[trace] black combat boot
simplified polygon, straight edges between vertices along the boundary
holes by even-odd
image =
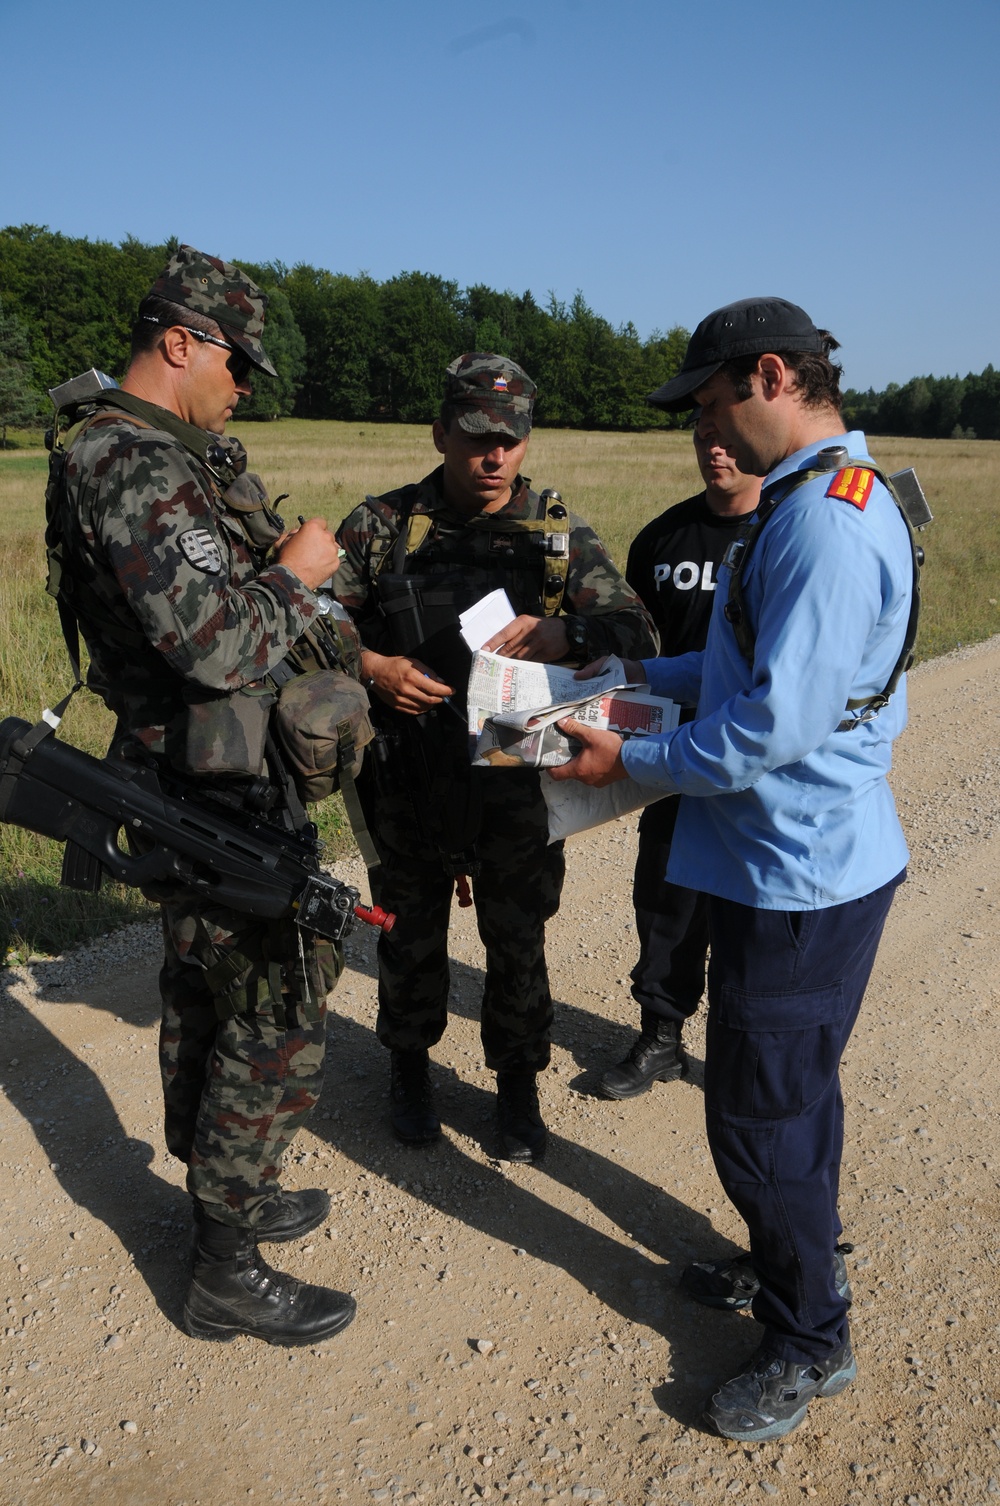
[[[204,1216],[199,1225],[192,1278],[183,1313],[184,1328],[192,1337],[228,1341],[241,1333],[277,1345],[292,1347],[316,1343],[331,1337],[351,1322],[357,1309],[353,1297],[331,1289],[305,1284],[270,1268],[260,1256],[253,1229],[229,1227]]]
[[[431,1143],[439,1137],[441,1130],[440,1121],[434,1111],[427,1050],[402,1051],[391,1050],[391,1120],[393,1130],[398,1139],[407,1144],[420,1145]]]
[[[632,1098],[646,1092],[655,1081],[669,1082],[686,1075],[687,1066],[681,1045],[681,1023],[644,1013],[641,1020],[642,1030],[626,1057],[619,1063],[605,1072],[599,1081],[599,1090],[603,1096],[617,1100]]]
[[[540,1114],[535,1073],[523,1068],[500,1070],[497,1075],[497,1108],[502,1154],[505,1159],[525,1163],[537,1162],[542,1158],[547,1144],[547,1131]]]

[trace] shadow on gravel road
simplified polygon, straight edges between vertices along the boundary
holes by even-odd
[[[388,1121],[388,1055],[369,1030],[339,1016],[331,1020],[327,1087],[310,1130],[358,1166],[397,1185],[404,1183],[408,1194],[490,1238],[562,1270],[623,1319],[655,1328],[669,1343],[672,1372],[668,1382],[657,1388],[656,1402],[683,1424],[697,1424],[710,1386],[726,1378],[759,1341],[759,1330],[736,1317],[699,1308],[677,1289],[681,1269],[693,1259],[725,1254],[730,1247],[714,1230],[709,1219],[621,1163],[552,1131],[543,1163],[515,1175],[530,1177],[531,1186],[506,1174],[499,1164],[486,1164],[462,1150],[462,1138],[480,1142],[489,1157],[495,1154],[493,1074],[485,1073],[483,1088],[437,1062],[432,1063],[436,1107],[449,1133],[432,1147],[412,1148],[394,1141]],[[579,1204],[571,1212],[548,1201],[548,1183],[556,1183]],[[621,1231],[628,1244],[587,1221],[592,1209]]]
[[[597,1085],[602,1072],[625,1056],[634,1041],[638,1026],[639,1005],[635,1004],[635,1026],[625,1025],[563,999],[553,1000],[554,1010],[553,1042],[568,1050],[581,1070],[569,1083],[573,1090],[591,1096],[598,1096]],[[449,959],[450,978],[449,1015],[478,1022],[484,977],[483,970],[475,965]],[[377,980],[375,948],[349,949],[348,962],[354,972]],[[701,1090],[704,1085],[704,1061],[689,1054],[687,1082]]]
[[[387,1117],[388,1056],[370,1029],[337,1013],[334,993],[328,1031],[327,1086],[309,1129],[340,1154],[435,1209],[565,1272],[614,1313],[660,1332],[668,1342],[672,1374],[656,1391],[656,1403],[683,1424],[697,1424],[710,1384],[729,1374],[744,1352],[739,1320],[698,1309],[676,1289],[681,1269],[691,1260],[724,1253],[726,1247],[706,1217],[619,1162],[554,1132],[542,1165],[530,1170],[530,1186],[461,1149],[462,1137],[476,1141],[493,1157],[495,1100],[493,1075],[484,1071],[482,1087],[437,1062],[432,1065],[440,1118],[453,1133],[431,1148],[412,1149],[393,1140]],[[68,1197],[116,1234],[169,1322],[178,1324],[185,1286],[189,1212],[186,1194],[148,1170],[153,1148],[128,1136],[97,1075],[21,1004],[7,998],[8,1049],[27,1070],[5,1073],[8,1098],[29,1123]],[[626,1051],[633,1032],[576,1006],[558,1002],[555,1037],[579,1059],[599,1055],[604,1064]],[[156,998],[101,985],[84,990],[77,1001],[112,1012],[132,1027],[148,1027],[159,1013]],[[452,1010],[470,1019],[477,1019],[482,970],[454,963]],[[375,965],[374,946],[350,948],[350,967],[372,977]],[[580,1203],[571,1213],[547,1200],[550,1182]],[[624,1242],[588,1222],[592,1209],[623,1232]],[[159,1089],[153,1059],[147,1089]],[[42,994],[48,1002],[63,1002],[61,990]],[[747,1329],[747,1353],[755,1346]]]
[[[3,1073],[3,1092],[29,1125],[53,1173],[72,1203],[86,1210],[118,1238],[167,1319],[177,1326],[187,1280],[187,1261],[178,1259],[178,1250],[186,1258],[190,1221],[188,1195],[148,1169],[156,1152],[147,1142],[129,1137],[97,1074],[68,1048],[27,1009],[8,995],[4,1001],[5,1041],[8,1063]],[[81,1260],[94,1253],[81,1245]]]

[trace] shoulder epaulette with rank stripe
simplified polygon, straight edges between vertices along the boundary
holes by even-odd
[[[863,512],[869,499],[875,478],[875,472],[869,469],[851,466],[838,471],[833,478],[825,496],[847,501]]]

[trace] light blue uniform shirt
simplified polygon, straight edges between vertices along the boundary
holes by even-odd
[[[683,794],[667,872],[671,882],[762,909],[818,910],[866,895],[898,875],[909,857],[888,781],[892,740],[906,725],[905,677],[880,714],[850,731],[836,732],[850,700],[882,691],[901,651],[909,610],[913,568],[906,527],[886,489],[876,479],[865,509],[825,495],[835,472],[800,485],[769,517],[743,576],[744,606],[755,634],[754,664],[746,663],[725,613],[730,571],[721,567],[705,652],[643,662],[652,691],[697,706],[697,719],[659,738],[634,739],[623,744],[622,759],[631,778]],[[863,433],[827,439],[789,456],[766,479],[765,486],[814,465],[818,450],[829,444],[845,445],[852,460],[869,458]]]

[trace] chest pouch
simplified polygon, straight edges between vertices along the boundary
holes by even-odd
[[[378,599],[393,650],[397,654],[419,658],[463,694],[471,665],[471,653],[461,635],[460,613],[475,601],[475,592],[470,590],[465,577],[457,573],[406,575],[382,572],[377,579]]]
[[[222,492],[222,500],[226,509],[236,517],[250,545],[257,549],[269,549],[285,531],[284,522],[271,503],[261,478],[255,473],[244,471]]]

